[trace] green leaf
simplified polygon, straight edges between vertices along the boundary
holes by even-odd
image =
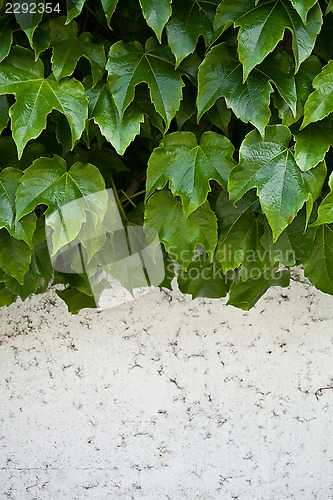
[[[33,49],[33,35],[43,16],[42,10],[40,7],[41,3],[44,7],[44,0],[38,0],[35,5],[35,9],[31,9],[31,5],[23,0],[15,0],[15,3],[20,5],[20,7],[15,15],[16,20],[19,24],[21,28],[26,34],[29,40],[30,45]],[[24,7],[24,6],[28,8],[26,13]]]
[[[307,228],[307,217],[306,210],[302,209],[297,216],[281,235],[276,243],[280,243],[279,241],[282,237],[284,241],[288,240],[291,249],[288,253],[288,248],[285,249],[285,253],[282,254],[283,260],[278,260],[288,266],[288,261],[291,262],[295,260],[296,264],[303,261],[311,251],[316,233],[316,228]]]
[[[66,16],[61,16],[44,23],[40,24],[37,28],[34,34],[33,41],[36,56],[35,59],[37,60],[42,52],[43,52],[51,46],[49,45],[54,45],[62,41],[71,39],[76,38],[78,30],[77,24],[73,21],[66,25]]]
[[[291,0],[291,2],[293,6],[296,10],[301,18],[304,24],[308,23],[307,22],[307,18],[309,10],[317,3],[317,0]]]
[[[20,297],[24,302],[29,296],[37,291],[39,287],[39,278],[35,275],[29,269],[25,275],[21,284],[15,278],[6,275],[4,279],[5,284],[8,289],[15,295]]]
[[[257,218],[254,225],[252,248],[250,248],[245,256],[244,260],[239,271],[239,276],[243,282],[255,278],[259,279],[265,272],[269,270],[272,265],[272,257],[269,251],[267,251],[261,243],[261,239],[264,232],[263,225],[259,218]]]
[[[236,8],[234,0],[225,0],[220,5],[218,13],[218,19],[215,23],[215,29],[220,32],[224,22],[230,24],[230,21],[234,21],[234,26],[240,28],[238,35],[238,46],[239,58],[243,65],[245,81],[254,67],[262,62],[269,53],[273,51],[277,44],[283,37],[286,29],[290,30],[293,36],[292,45],[297,71],[301,63],[310,56],[322,24],[322,14],[317,2],[309,12],[306,26],[300,17],[287,0],[272,0],[260,2],[254,7],[252,0],[240,0]]]
[[[155,193],[148,200],[145,212],[145,221],[144,225],[145,229],[154,228],[158,233],[160,241],[164,243],[166,249],[171,258],[178,262],[186,269],[195,255],[196,246],[200,245],[208,252],[212,261],[217,241],[217,224],[215,215],[210,208],[207,201],[185,219],[180,200],[173,197],[171,193],[167,190],[163,190]]]
[[[204,203],[210,190],[209,180],[215,180],[225,188],[229,174],[235,163],[232,156],[234,151],[232,143],[225,137],[214,132],[208,131],[203,134],[199,144],[194,134],[190,132],[176,132],[165,136],[162,140],[159,147],[154,150],[149,160],[147,174],[147,198],[157,189],[161,189],[168,183],[173,194],[181,197],[183,204],[185,218]]]
[[[6,229],[0,229],[0,267],[7,275],[11,276],[21,284],[23,284],[24,277],[30,266],[31,258],[31,251],[26,243],[18,240],[11,236]]]
[[[54,255],[61,248],[77,237],[83,223],[86,219],[85,211],[91,212],[99,220],[104,217],[107,204],[107,194],[104,181],[98,169],[92,165],[76,162],[67,172],[67,163],[61,158],[56,156],[52,158],[42,158],[35,160],[31,166],[25,170],[16,194],[16,205],[17,211],[16,220],[19,220],[27,214],[33,211],[38,204],[45,204],[49,207],[45,214],[48,219],[47,224],[55,231],[52,235],[53,251]],[[69,210],[62,210],[65,205],[79,199],[80,203],[72,203]]]
[[[50,20],[47,24],[49,28],[50,32],[50,44],[55,44],[61,41],[68,40],[72,39],[77,37],[78,31],[78,27],[75,21],[73,21],[66,23],[66,16],[61,16]]]
[[[331,12],[333,11],[333,0],[329,0],[329,2],[327,8],[325,12],[325,16],[326,15]]]
[[[19,185],[19,180],[23,174],[23,172],[17,169],[11,167],[3,169],[0,173],[0,222],[1,228],[4,227],[10,228],[15,218],[15,195],[17,188]]]
[[[9,108],[8,101],[6,97],[7,96],[0,96],[0,135],[2,132],[7,126],[9,119]]]
[[[65,302],[68,308],[69,313],[73,314],[77,314],[81,309],[88,308],[96,308],[97,306],[94,297],[87,295],[73,287],[69,287],[64,290],[56,290],[57,295]]]
[[[264,227],[265,229],[264,233],[260,239],[260,242],[262,246],[269,255],[269,262],[271,266],[277,263],[281,263],[287,266],[293,266],[296,264],[296,260],[295,253],[292,246],[291,242],[289,238],[289,234],[288,229],[292,226],[289,226],[283,231],[279,237],[276,242],[273,242],[271,230],[269,226],[265,221]],[[298,219],[296,218],[294,221]]]
[[[110,27],[110,21],[113,14],[116,8],[118,1],[119,0],[101,0],[101,1],[105,15],[108,24]]]
[[[112,145],[116,150],[119,155],[123,155],[129,145],[140,132],[140,125],[144,120],[144,113],[134,101],[126,110],[123,119],[120,120],[119,114],[114,102],[109,86],[106,84],[89,93],[93,98],[89,100],[90,108],[90,116],[99,127],[103,135]]]
[[[258,278],[258,277],[242,282],[234,283],[230,289],[230,297],[227,304],[232,305],[246,311],[252,308],[256,303],[266,292],[270,287],[277,286],[285,287],[289,286],[290,274],[288,270],[277,270],[277,265],[264,273]]]
[[[23,174],[23,171],[10,167],[3,169],[0,173],[0,228],[6,228],[10,234],[19,240],[22,240],[32,248],[33,235],[36,227],[36,216],[31,214],[23,218],[19,222],[15,223],[15,195],[18,188],[20,179]]]
[[[226,136],[229,136],[229,125],[231,118],[231,111],[227,108],[226,103],[224,98],[219,98],[208,112],[208,115],[213,124],[221,130],[223,131]]]
[[[69,24],[71,20],[78,16],[81,13],[85,0],[67,0],[67,19],[66,24]]]
[[[204,38],[207,46],[212,42],[213,29],[212,25],[217,5],[219,4],[219,0],[181,0],[183,1],[173,2],[172,9],[172,15],[167,25],[167,33],[169,45],[176,58],[176,67],[187,56],[194,51],[199,37],[201,34]]]
[[[333,229],[332,225],[324,224],[318,228],[312,250],[304,261],[304,271],[305,275],[312,283],[315,287],[324,292],[333,295]]]
[[[33,44],[32,44],[35,51],[35,60],[39,59],[41,53],[45,51],[50,45],[50,32],[49,23],[41,23],[36,29],[33,36]]]
[[[236,49],[229,47],[225,42],[210,49],[199,69],[198,78],[198,97],[197,101],[198,111],[198,120],[215,102],[220,97],[225,97],[227,106],[232,108],[236,116],[246,123],[251,122],[260,132],[262,136],[270,118],[270,95],[273,89],[270,83],[272,81],[291,108],[295,111],[296,91],[294,78],[279,69],[276,58],[272,58],[250,74],[246,82],[242,84],[242,68],[237,56]]]
[[[325,160],[313,168],[312,169],[302,173],[303,178],[306,190],[308,191],[308,199],[306,203],[306,214],[307,212],[306,221],[306,227],[308,224],[313,210],[314,202],[320,195],[326,179],[327,171]]]
[[[253,205],[257,202],[257,198],[252,196],[248,196],[239,201],[236,207],[231,204],[228,198],[228,194],[223,191],[219,194],[216,203],[216,213],[218,217],[219,232],[218,249],[217,254],[224,273],[237,268],[247,259],[249,254],[253,251],[257,237],[258,228],[256,216],[253,210]]]
[[[279,236],[296,215],[308,197],[301,174],[289,147],[291,136],[289,129],[282,125],[273,125],[266,128],[265,142],[261,140],[257,131],[250,132],[245,138],[240,149],[240,162],[232,171],[230,175],[228,189],[232,201],[236,202],[249,190],[256,187],[263,211],[266,215],[273,232],[273,241],[276,241]]]
[[[45,148],[42,144],[35,142],[28,145],[24,151],[22,158],[18,161],[16,146],[11,136],[7,136],[5,137],[0,137],[0,170],[7,167],[9,165],[14,168],[19,168],[17,169],[24,170],[28,166],[36,159],[42,156],[47,156],[48,154]]]
[[[10,291],[6,286],[5,284],[1,283],[0,284],[0,307],[7,306],[8,306],[14,302],[15,302],[17,296]]]
[[[171,0],[140,0],[140,4],[142,11],[147,23],[154,31],[160,43],[163,29],[168,20],[170,16],[172,11],[171,6]]]
[[[274,95],[274,99],[278,112],[283,124],[289,126],[292,124],[297,122],[302,116],[304,112],[304,105],[312,90],[312,83],[315,77],[320,73],[322,66],[317,56],[311,55],[307,60],[303,62],[295,76],[296,90],[297,97],[296,104],[296,116],[293,115],[289,106],[282,99],[278,94]]]
[[[323,160],[329,148],[333,143],[332,128],[329,128],[329,123],[324,120],[323,122],[309,125],[304,129],[294,134],[296,143],[295,148],[295,160],[301,170],[306,171],[311,169]]]
[[[152,39],[147,40],[145,51],[138,42],[132,42],[125,44],[122,40],[111,46],[108,61],[106,66],[109,73],[109,83],[113,97],[122,120],[125,110],[133,100],[136,85],[142,82],[146,82],[149,88],[152,101],[156,110],[162,117],[165,121],[167,128],[169,128],[171,120],[175,115],[179,108],[182,95],[181,91],[183,84],[180,70],[175,70],[173,58],[170,48],[164,45],[159,46],[156,40]]]
[[[53,72],[56,80],[58,81],[63,77],[72,75],[74,71],[78,61],[81,57],[85,57],[90,62],[91,66],[93,81],[93,87],[101,79],[104,73],[106,60],[103,42],[98,42],[94,40],[90,33],[84,32],[77,38],[63,40],[53,44],[53,54],[51,59]]]
[[[316,76],[313,82],[314,92],[312,92],[305,103],[304,114],[304,118],[301,127],[301,129],[305,128],[308,124],[321,120],[333,111],[333,60],[330,60],[328,64],[324,66],[320,74]]]
[[[37,137],[46,126],[46,117],[54,108],[65,115],[70,125],[72,137],[72,148],[82,134],[87,116],[87,101],[82,84],[74,79],[62,79],[58,84],[51,75],[45,80],[43,63],[39,60],[35,62],[32,52],[19,46],[15,46],[8,57],[0,64],[0,94],[15,94],[16,101],[9,111],[13,133],[13,137],[17,146],[19,159],[21,158],[23,150],[29,140]]]
[[[0,63],[9,54],[12,42],[12,34],[13,30],[12,21],[12,15],[5,15],[0,17],[0,38],[1,42],[0,47]]]
[[[197,89],[191,84],[187,84],[183,89],[183,98],[179,109],[176,114],[175,118],[177,122],[178,130],[181,130],[183,126],[186,122],[189,119],[195,114],[196,110],[196,101]]]
[[[293,115],[296,115],[296,110],[297,96],[295,79],[293,74],[294,70],[294,65],[290,55],[283,51],[284,52],[278,52],[267,57],[259,67],[254,70],[265,75],[276,88],[282,98],[290,109]]]
[[[325,160],[315,167],[308,171],[302,173],[303,178],[305,187],[308,192],[312,197],[315,201],[320,195],[326,178],[327,170]]]
[[[248,0],[239,0],[236,2],[232,2],[228,0],[224,0],[218,5],[213,23],[213,41],[216,41],[228,28],[234,24],[234,21],[244,15],[249,9],[249,4]],[[250,6],[253,7],[253,1]]]
[[[177,279],[180,291],[183,293],[192,295],[192,298],[202,297],[215,298],[225,297],[228,292],[230,285],[228,278],[223,272],[220,263],[216,260],[211,263],[207,253],[202,253],[188,266],[187,270],[180,268],[178,272]]]
[[[313,226],[325,224],[331,224],[333,221],[333,173],[331,173],[328,183],[330,188],[330,192],[323,200],[319,206],[318,211],[318,217]]]

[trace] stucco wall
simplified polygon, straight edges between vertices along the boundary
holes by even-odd
[[[274,289],[248,313],[224,305],[224,301],[192,300],[175,292],[169,296],[158,290],[125,305],[100,311],[83,311],[77,316],[71,316],[53,292],[0,310],[0,476],[0,499],[23,500],[177,498],[210,499],[333,499],[333,392],[327,390],[318,402],[314,394],[318,388],[331,383],[333,378],[333,299],[302,283],[293,282],[289,289]]]

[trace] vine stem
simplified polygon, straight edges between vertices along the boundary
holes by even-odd
[[[318,389],[315,393],[316,399],[319,400],[319,397],[323,395],[323,391],[328,390],[333,390],[333,386],[326,386],[328,387],[323,387]]]
[[[116,201],[117,204],[122,216],[127,223],[128,221],[128,219],[118,195],[117,189],[113,179],[113,176],[111,176],[111,181],[112,187]]]
[[[135,203],[132,200],[123,190],[120,190],[121,192],[129,203],[130,203],[135,207],[136,207]]]

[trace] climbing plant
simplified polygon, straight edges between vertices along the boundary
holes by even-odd
[[[142,283],[117,242],[124,236],[133,251],[132,236],[148,245],[154,232],[161,250],[163,273],[152,279],[138,249],[147,284],[170,288],[175,273],[180,290],[187,294],[217,298],[229,295],[228,303],[247,310],[272,286],[288,286],[292,267],[302,265],[307,278],[321,291],[333,294],[333,135],[333,0],[61,0],[29,2],[0,0],[0,306],[5,306],[56,285],[58,295],[65,300],[71,312],[97,305],[96,296],[111,285],[102,272],[111,274],[131,290]],[[53,255],[59,253],[66,261],[66,250],[76,243],[81,260],[89,265],[72,267],[70,273],[54,262]],[[119,218],[109,214],[111,189]],[[90,239],[82,239],[82,229],[89,219]],[[91,285],[99,272],[98,290]],[[133,227],[144,229],[139,233],[129,231]],[[67,260],[75,260],[72,252]]]

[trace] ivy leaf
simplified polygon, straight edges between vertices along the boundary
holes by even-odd
[[[67,19],[66,24],[69,24],[71,20],[78,16],[81,13],[85,0],[67,0]]]
[[[302,175],[306,189],[315,201],[320,195],[326,178],[327,170],[326,163],[327,162],[323,161],[313,168],[312,169],[302,173]]]
[[[159,42],[161,43],[162,32],[170,16],[172,11],[171,6],[171,0],[140,0],[140,4],[144,18],[145,18],[147,23],[154,31],[157,37]]]
[[[106,18],[108,25],[109,27],[110,25],[110,21],[113,14],[116,8],[118,1],[119,0],[101,0],[101,1]]]
[[[26,34],[28,38],[30,44],[33,49],[33,35],[43,16],[42,10],[40,7],[41,3],[44,8],[44,0],[38,0],[35,5],[35,9],[29,8],[26,13],[22,5],[29,6],[29,3],[26,3],[25,0],[19,0],[17,2],[20,6],[17,13],[15,13],[15,17],[21,28]]]
[[[228,292],[230,285],[230,281],[227,276],[223,274],[221,265],[215,258],[212,264],[207,254],[204,252],[192,261],[186,270],[180,268],[177,275],[177,279],[180,291],[183,293],[192,295],[192,298],[202,297],[215,298],[225,297]]]
[[[86,294],[73,287],[68,287],[64,290],[56,290],[57,295],[67,304],[68,310],[70,314],[77,314],[81,310],[85,308],[96,308],[97,306],[95,298]]]
[[[225,0],[220,6],[216,23],[216,28],[220,33],[222,24],[234,21],[234,26],[240,28],[238,35],[238,46],[239,58],[243,65],[244,73],[244,82],[254,67],[263,61],[268,54],[273,50],[284,35],[285,29],[290,30],[293,36],[292,43],[297,72],[301,63],[310,56],[322,24],[322,16],[320,6],[316,3],[309,12],[306,25],[304,25],[300,17],[287,0],[270,0],[253,6],[253,0],[240,0],[236,8],[234,0]]]
[[[208,115],[213,124],[221,130],[228,138],[229,134],[229,126],[231,118],[231,109],[227,108],[226,103],[224,98],[219,98],[208,112]]]
[[[288,237],[295,256],[296,264],[303,261],[309,254],[313,246],[314,241],[316,234],[316,228],[306,228],[307,218],[304,210],[301,210],[300,215],[297,216],[292,223],[287,229]]]
[[[295,8],[302,20],[303,24],[307,24],[307,18],[309,10],[317,3],[317,0],[291,0],[291,2],[294,8]]]
[[[23,175],[23,171],[10,167],[3,169],[0,173],[0,228],[6,228],[10,234],[19,240],[23,240],[31,249],[33,245],[33,237],[36,226],[36,218],[35,214],[30,214],[15,223],[15,195],[18,188],[20,179]]]
[[[292,225],[292,224],[282,232],[276,242],[273,242],[271,229],[268,224],[264,221],[264,233],[260,240],[262,247],[265,249],[269,256],[269,262],[271,266],[277,263],[281,263],[287,266],[294,266],[296,263],[295,253],[292,246],[291,242],[289,238],[289,234],[288,230]],[[293,223],[299,218],[297,216]],[[303,228],[304,231],[304,225]]]
[[[0,267],[7,275],[11,276],[21,284],[23,284],[24,277],[30,266],[31,258],[31,251],[29,247],[25,242],[18,240],[11,236],[6,229],[0,229]]]
[[[254,70],[249,76],[246,82],[242,84],[242,67],[237,56],[236,49],[229,47],[225,42],[210,49],[199,69],[198,78],[198,96],[197,100],[198,112],[198,121],[206,111],[210,109],[219,97],[225,97],[226,102],[238,118],[245,122],[251,122],[260,132],[262,136],[271,116],[269,107],[270,95],[274,90],[269,82],[273,81],[284,98],[295,112],[296,91],[294,79],[277,68],[277,61],[273,58]]]
[[[297,95],[295,79],[293,73],[294,69],[294,65],[289,54],[283,51],[269,56],[257,68],[253,69],[266,76],[272,84],[273,83],[280,95],[290,109],[293,115],[296,115],[296,111]]]
[[[265,141],[261,141],[258,131],[251,131],[245,138],[240,149],[240,162],[232,171],[229,178],[228,190],[232,201],[236,202],[249,190],[256,187],[262,208],[273,231],[273,241],[276,241],[279,236],[296,215],[308,197],[302,176],[289,148],[291,137],[289,129],[282,125],[273,125],[266,128]]]
[[[333,60],[330,60],[327,65],[323,67],[321,73],[317,75],[313,82],[314,92],[312,92],[305,103],[304,112],[304,118],[301,126],[301,130],[311,123],[316,122],[321,120],[333,111]]]
[[[0,135],[2,132],[7,126],[9,119],[9,108],[8,101],[6,97],[7,96],[0,96]]]
[[[194,51],[200,34],[203,36],[207,46],[212,42],[213,29],[212,25],[217,5],[219,4],[219,0],[183,0],[172,4],[172,15],[167,25],[167,33],[169,45],[176,58],[176,68],[184,58]]]
[[[14,302],[15,302],[16,299],[18,297],[10,291],[6,286],[4,283],[0,283],[0,307],[7,306],[8,306]]]
[[[195,114],[196,110],[196,104],[195,104],[197,93],[197,89],[191,84],[189,84],[184,86],[183,93],[183,98],[179,109],[176,114],[175,118],[177,122],[178,130],[181,130],[185,123]]]
[[[122,119],[125,111],[134,98],[135,86],[142,82],[146,82],[150,90],[151,99],[157,112],[162,116],[168,129],[172,119],[179,108],[182,95],[183,82],[181,76],[181,70],[175,70],[174,65],[173,56],[169,48],[165,45],[159,46],[157,41],[151,38],[147,42],[144,50],[138,42],[131,42],[127,44],[122,41],[120,41],[111,46],[108,61],[106,67],[109,72],[109,76],[108,80],[115,103]]]
[[[333,11],[333,0],[329,0],[326,11],[325,10],[325,15],[329,15],[327,14]]]
[[[248,12],[249,8],[249,4],[248,0],[239,0],[236,2],[232,2],[229,0],[225,0],[218,5],[213,23],[213,43],[224,33],[224,31],[234,24],[235,19],[236,20]],[[254,7],[253,6],[253,2],[251,2],[250,8]]]
[[[81,57],[85,57],[90,62],[91,66],[93,81],[93,87],[101,79],[104,73],[106,60],[103,42],[99,42],[95,41],[90,33],[84,32],[77,38],[63,40],[53,44],[53,54],[51,60],[53,72],[56,80],[58,81],[63,77],[72,75],[74,71],[78,61]]]
[[[29,140],[37,137],[46,126],[46,117],[54,108],[65,115],[70,125],[72,137],[72,148],[82,134],[87,116],[87,101],[82,84],[74,79],[62,79],[58,84],[51,75],[45,80],[43,63],[39,60],[34,62],[34,57],[31,51],[15,45],[8,56],[0,65],[0,94],[15,94],[16,101],[9,111],[13,133],[13,137],[17,146],[19,159],[21,158],[23,150]]]
[[[5,137],[0,137],[0,170],[6,168],[8,164],[15,168],[22,170],[31,165],[32,161],[41,156],[47,156],[48,154],[46,150],[42,144],[36,142],[28,145],[23,154],[21,160],[18,160],[17,154],[17,150],[15,144],[13,140],[9,135]]]
[[[59,16],[59,17],[52,19],[48,22],[43,23],[38,26],[34,34],[33,41],[36,56],[35,57],[36,61],[39,58],[40,54],[50,47],[50,45],[54,45],[62,41],[72,39],[76,37],[78,32],[78,28],[76,22],[72,21],[68,24],[66,24],[66,16]]]
[[[199,244],[208,252],[212,261],[217,241],[217,226],[216,217],[213,211],[211,210],[207,201],[185,219],[180,200],[173,197],[171,193],[167,190],[155,192],[148,200],[145,211],[145,218],[144,229],[152,228],[156,230],[159,236],[160,241],[164,243],[166,249],[169,255],[186,269],[194,257],[196,248]]]
[[[61,248],[77,237],[81,227],[86,218],[85,211],[95,214],[97,220],[104,217],[107,204],[107,194],[104,180],[99,170],[92,165],[77,162],[67,171],[66,161],[57,156],[53,158],[42,158],[35,160],[31,166],[25,170],[16,194],[17,221],[34,210],[37,205],[45,204],[49,207],[45,214],[47,218],[47,223],[54,231],[52,236],[53,250],[54,255]],[[63,206],[75,200],[80,200],[80,203],[71,203],[70,210],[62,210]]]
[[[274,101],[283,124],[289,126],[294,123],[295,123],[303,116],[304,110],[304,105],[308,97],[312,91],[312,83],[315,77],[320,73],[322,66],[317,56],[311,55],[307,60],[303,62],[295,76],[296,90],[296,112],[295,117],[292,113],[290,108],[284,100],[277,94],[274,95]]]
[[[317,230],[317,231],[313,246],[310,253],[304,261],[304,272],[314,286],[325,293],[333,294],[333,225],[323,224]]]
[[[308,199],[306,203],[306,227],[308,224],[313,210],[314,202],[320,195],[326,178],[327,172],[326,162],[324,160],[312,169],[302,173],[303,178],[306,189],[308,193]]]
[[[157,189],[161,189],[168,183],[173,194],[182,198],[185,219],[200,206],[204,203],[210,190],[209,180],[215,180],[221,185],[226,188],[229,174],[235,163],[232,156],[234,151],[232,143],[225,137],[214,132],[208,131],[203,134],[198,145],[196,137],[192,132],[176,132],[165,136],[162,140],[159,147],[154,150],[149,160],[147,174],[146,199]]]
[[[239,201],[236,207],[230,203],[227,192],[222,191],[217,198],[216,207],[216,212],[218,217],[219,235],[217,255],[222,267],[224,273],[239,267],[245,260],[254,247],[257,236],[258,227],[255,213],[253,211],[253,206],[257,201],[257,197],[248,196]]]
[[[9,54],[12,42],[13,31],[12,20],[12,15],[5,15],[0,17],[0,38],[1,42],[0,47],[0,63]]]
[[[316,221],[311,225],[314,226],[325,224],[331,224],[333,221],[333,173],[331,173],[328,183],[329,184],[330,192],[323,200],[319,206],[318,211],[318,217]]]
[[[301,170],[308,171],[320,163],[324,158],[329,148],[333,143],[332,132],[332,128],[329,128],[329,123],[324,120],[323,122],[309,125],[304,129],[294,134],[296,143],[295,148],[295,160]]]
[[[95,97],[89,100],[90,108],[90,116],[99,127],[103,135],[112,145],[116,150],[119,155],[123,155],[129,145],[140,132],[140,125],[144,120],[144,113],[134,101],[126,110],[123,118],[121,121],[110,90],[109,86],[106,84],[89,93]]]
[[[256,277],[243,282],[238,282],[233,284],[230,289],[230,297],[227,303],[228,305],[232,305],[246,311],[252,308],[256,303],[267,291],[270,287],[277,286],[285,287],[289,286],[290,278],[290,273],[286,270],[278,270],[276,265],[263,273],[260,277]]]
[[[68,23],[66,21],[66,16],[60,16],[50,20],[47,24],[49,28],[50,34],[50,44],[54,44],[65,40],[69,40],[76,37],[78,33],[78,27],[75,21],[72,21]]]

